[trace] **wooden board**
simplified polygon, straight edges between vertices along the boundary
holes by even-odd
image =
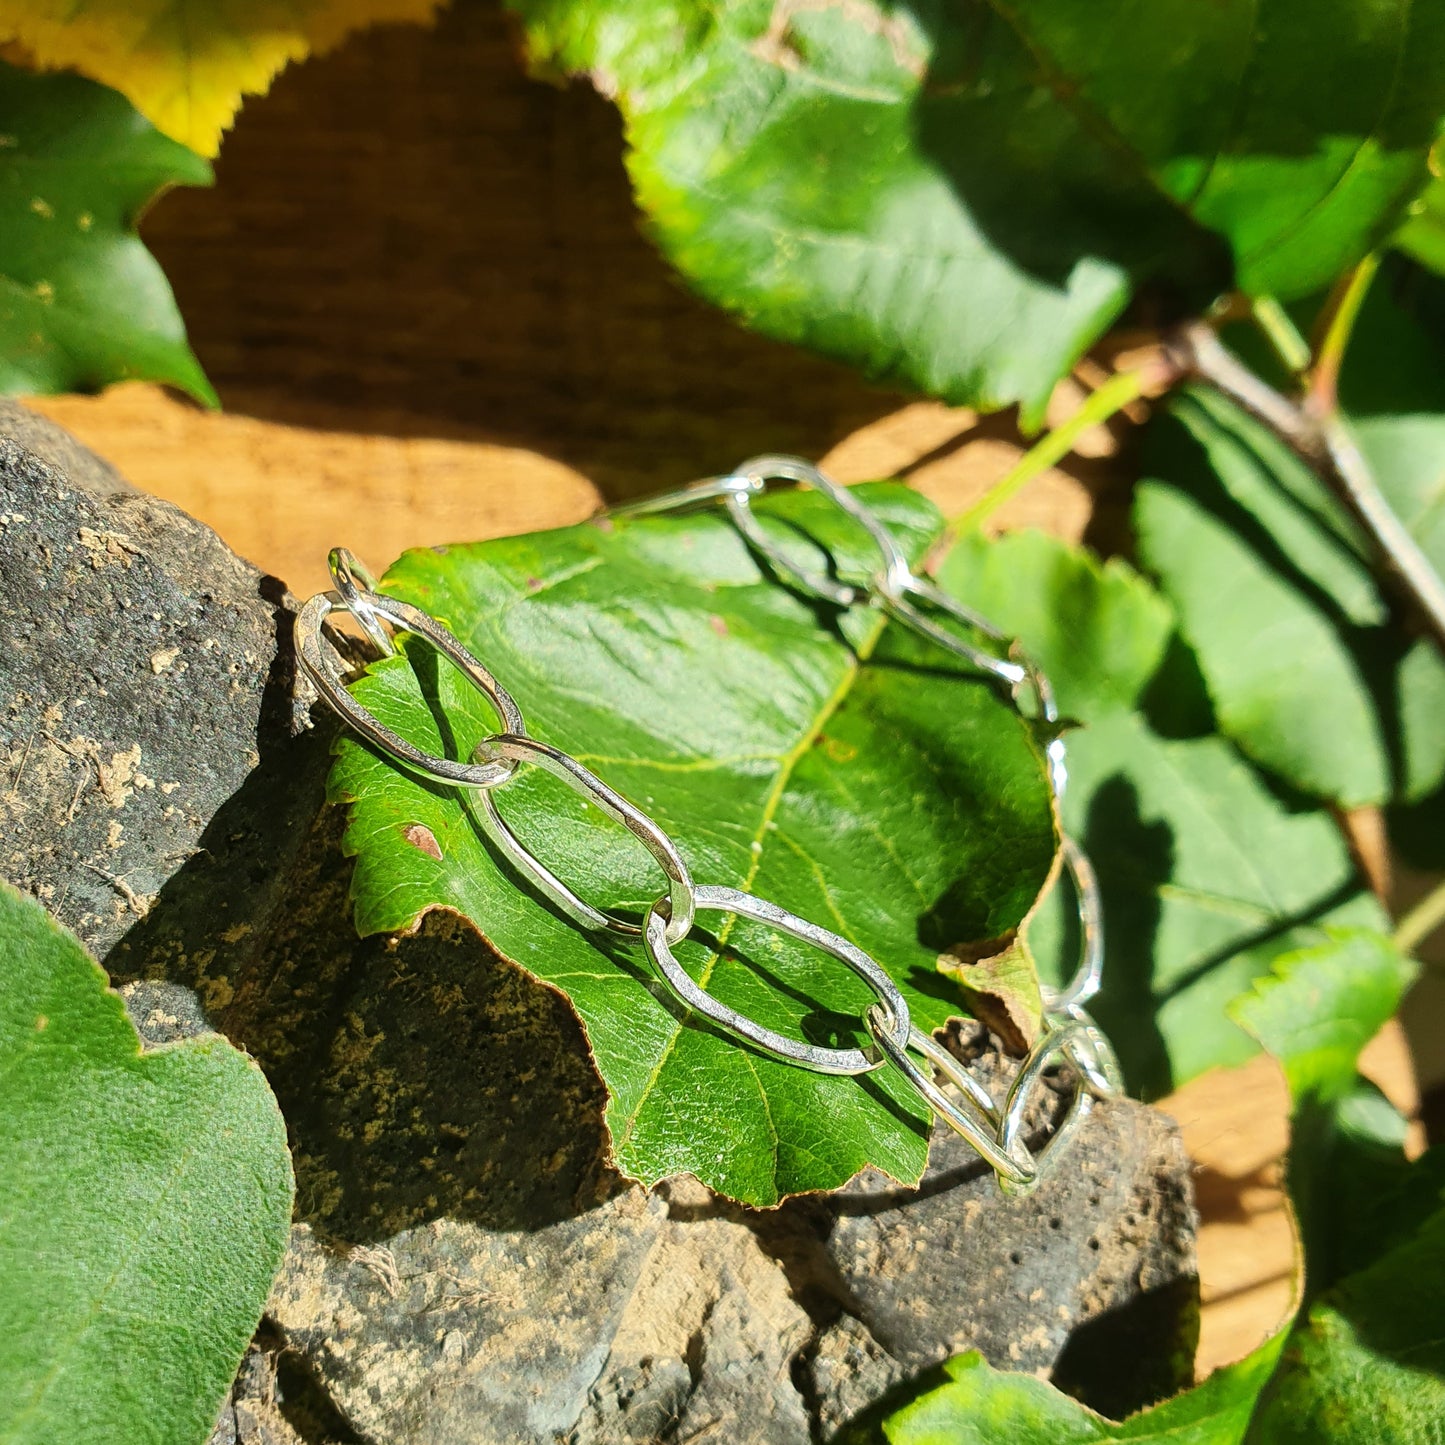
[[[903,474],[952,514],[1004,473],[1023,445],[1006,418],[984,419],[876,389],[843,368],[756,337],[687,295],[639,234],[623,168],[616,115],[583,86],[560,92],[523,77],[506,22],[489,7],[450,10],[437,31],[394,29],[360,36],[331,56],[286,73],[267,99],[249,104],[223,150],[215,192],[172,192],[148,219],[144,231],[173,280],[197,350],[227,408],[212,416],[145,386],[123,386],[100,398],[48,398],[37,405],[144,487],[177,503],[303,595],[324,585],[326,548],[345,542],[379,570],[407,546],[475,539],[581,520],[602,503],[710,473],[765,449],[819,457],[844,480]],[[1284,1086],[1264,1061],[1245,1070],[1205,1077],[1168,1101],[1198,1164],[1204,1311],[1201,1369],[1245,1354],[1288,1308],[1292,1241],[1277,1178],[1286,1135]],[[1039,524],[1072,538],[1111,523],[1119,490],[1112,435],[1099,432],[998,516],[1000,525]],[[1409,1103],[1411,1070],[1397,1031],[1381,1045],[1381,1083]],[[1066,385],[1055,404],[1067,410],[1079,393]]]

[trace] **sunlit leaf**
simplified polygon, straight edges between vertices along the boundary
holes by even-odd
[[[1023,403],[1027,420],[1038,419],[1053,383],[1106,330],[1141,286],[1173,305],[1199,309],[1233,281],[1247,290],[1299,297],[1319,289],[1389,232],[1427,179],[1426,157],[1445,103],[1445,6],[1438,0],[1332,0],[1328,7],[1292,0],[1261,10],[1251,0],[1000,4],[887,3],[883,0],[644,0],[514,0],[538,66],[587,75],[624,112],[636,191],[661,247],[695,288],[765,333],[820,349],[889,379],[976,407]]]
[[[85,0],[0,0],[0,42],[15,42],[44,69],[75,69],[122,93],[162,132],[203,155],[214,155],[244,96],[265,91],[283,66],[333,47],[349,32],[372,23],[430,20],[442,0]]]
[[[1259,1393],[1267,1382],[1280,1354],[1284,1336],[1279,1333],[1242,1360],[1216,1372],[1202,1384],[1176,1398],[1115,1423],[1101,1417],[1036,1377],[994,1370],[976,1353],[956,1357],[944,1367],[949,1380],[895,1413],[883,1426],[888,1445],[993,1445],[1006,1440],[1011,1445],[1091,1445],[1095,1442],[1136,1442],[1141,1445],[1242,1445]]]
[[[842,934],[873,954],[899,984],[923,1028],[964,1012],[961,991],[936,968],[943,949],[1007,938],[1032,906],[1052,862],[1055,835],[1039,746],[1004,694],[906,639],[868,607],[841,614],[792,593],[761,567],[724,515],[614,521],[403,556],[384,585],[445,621],[517,696],[534,736],[570,751],[664,826],[701,882],[740,886]],[[432,907],[465,914],[500,953],[569,997],[609,1091],[608,1120],[618,1165],[648,1182],[686,1170],[731,1197],[766,1205],[791,1192],[837,1187],[869,1162],[904,1180],[917,1179],[926,1159],[927,1110],[887,1072],[859,1079],[820,1075],[767,1057],[668,1009],[639,949],[599,941],[556,914],[494,857],[456,793],[421,785],[360,745],[345,743],[333,775],[333,795],[353,803],[346,846],[358,856],[353,891],[363,932],[405,929]],[[680,946],[679,957],[719,998],[771,1027],[816,1043],[867,1042],[860,1016],[872,995],[837,962],[761,926],[701,915],[702,939]],[[529,769],[494,793],[501,815],[587,900],[637,913],[662,891],[663,876],[641,848],[554,780]],[[462,758],[497,725],[483,702],[419,646],[361,681],[355,695],[406,736],[434,750],[446,745]],[[866,577],[875,563],[817,494],[788,494],[760,509],[824,543],[838,568]],[[864,492],[916,554],[940,530],[931,505],[898,487]]]

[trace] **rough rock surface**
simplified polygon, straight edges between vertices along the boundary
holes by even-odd
[[[57,427],[0,398],[0,594],[7,598],[5,643],[0,662],[0,873],[41,900],[102,958],[163,902],[171,937],[220,955],[242,941],[260,909],[279,895],[289,851],[319,807],[327,744],[295,742],[289,651],[276,641],[289,620],[283,585],[237,558],[211,531],[171,506],[137,491]]]
[[[1164,1346],[1196,1308],[1195,1216],[1188,1160],[1172,1122],[1156,1111],[1126,1100],[1096,1105],[1046,1180],[1026,1199],[1005,1199],[964,1142],[948,1128],[935,1131],[926,1178],[919,1190],[903,1190],[876,1172],[866,1174],[825,1207],[830,1220],[824,1249],[841,1297],[889,1357],[912,1374],[962,1350],[977,1349],[999,1367],[1048,1373],[1104,1413],[1118,1415],[1176,1390],[1192,1369],[1194,1334],[1172,1356]],[[847,1413],[827,1384],[835,1363],[823,1352],[814,1360],[815,1390],[825,1412]],[[973,1069],[996,1080],[995,1097],[1001,1097],[1014,1063],[993,1053],[974,1060]],[[1123,1380],[1098,1366],[1110,1356],[1130,1364]]]
[[[282,1409],[284,1388],[280,1382],[278,1366],[281,1356],[278,1347],[268,1348],[258,1341],[249,1348],[207,1445],[309,1445],[304,1436],[298,1433]]]
[[[597,1208],[532,1230],[494,1230],[463,1220],[435,1221],[379,1244],[338,1251],[299,1233],[270,1303],[273,1319],[366,1442],[492,1445],[539,1441],[618,1445],[709,1436],[751,1445],[805,1445],[832,1438],[914,1374],[970,1347],[1000,1366],[1055,1376],[1107,1413],[1123,1414],[1188,1382],[1193,1349],[1194,1223],[1187,1161],[1171,1123],[1153,1110],[1125,1101],[1095,1108],[1051,1177],[1028,1199],[1006,1199],[961,1140],[940,1129],[923,1185],[907,1190],[868,1172],[835,1196],[800,1198],[773,1212],[740,1209],[683,1178],[647,1196],[634,1187],[614,1188]],[[974,1063],[1002,1087],[1013,1064],[990,1051]]]
[[[656,1236],[663,1205],[638,1190],[627,1190],[598,1207],[532,1235],[526,1231],[490,1231],[444,1219],[395,1236],[386,1246],[355,1246],[340,1256],[316,1243],[306,1225],[298,1228],[268,1309],[292,1346],[303,1353],[353,1426],[367,1440],[444,1441],[541,1441],[565,1438],[607,1362],[612,1337]]]
[[[211,1025],[259,1059],[287,1116],[296,1167],[298,1224],[263,1327],[217,1427],[216,1445],[502,1445],[727,1439],[733,1445],[828,1440],[925,1366],[972,1345],[999,1365],[1052,1373],[1094,1403],[1117,1414],[1185,1381],[1195,1296],[1189,1173],[1174,1129],[1161,1116],[1129,1102],[1095,1109],[1055,1178],[1026,1200],[1005,1199],[952,1135],[940,1134],[923,1187],[908,1192],[879,1176],[769,1212],[744,1211],[681,1179],[647,1197],[608,1168],[600,1087],[575,1018],[561,999],[494,955],[461,919],[434,913],[410,937],[356,939],[337,814],[320,806],[330,731],[295,732],[285,590],[235,558],[205,529],[164,504],[137,494],[52,427],[0,403],[0,584],[22,605],[0,658],[2,873],[45,899],[104,959],[148,1041],[159,1044]],[[1002,1078],[1013,1065],[985,1048],[975,1065]]]

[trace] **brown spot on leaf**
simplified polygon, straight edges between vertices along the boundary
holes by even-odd
[[[438,842],[430,829],[418,823],[412,823],[403,828],[403,835],[408,843],[426,853],[437,861],[441,861],[443,856]]]
[[[749,48],[758,59],[790,72],[800,71],[804,63],[793,30],[793,21],[799,14],[835,11],[846,21],[886,41],[898,66],[916,79],[922,80],[926,67],[925,58],[916,52],[916,39],[906,20],[886,13],[872,0],[777,0],[765,32]]]
[[[41,1014],[36,1019],[35,1028],[37,1032],[43,1032],[48,1026],[48,1016]]]
[[[711,614],[708,618],[708,626],[720,637],[728,637],[729,630],[726,620],[718,614]]]

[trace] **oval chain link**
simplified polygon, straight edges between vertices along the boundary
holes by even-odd
[[[604,783],[584,765],[566,753],[524,735],[497,734],[480,741],[472,756],[491,762],[525,763],[543,768],[634,834],[653,856],[668,879],[669,916],[665,930],[667,942],[676,943],[689,933],[698,901],[689,870],[673,841],[653,820]],[[491,790],[476,793],[473,808],[484,830],[501,851],[558,908],[582,926],[635,938],[643,935],[643,926],[595,908],[580,898],[525,846],[501,817]]]
[[[666,900],[659,900],[649,912],[644,927],[645,946],[651,963],[665,983],[690,1008],[729,1033],[746,1040],[773,1057],[828,1075],[856,1075],[874,1071],[885,1062],[883,1057],[856,1049],[838,1049],[797,1041],[754,1021],[713,997],[691,979],[672,952],[668,938]],[[906,1042],[912,1029],[908,1007],[900,991],[880,965],[851,942],[764,899],[727,886],[702,885],[693,890],[697,909],[745,916],[813,946],[844,964],[875,991],[878,1000],[869,1009],[881,1009],[886,1019],[885,1038]]]
[[[354,698],[346,687],[344,667],[324,631],[325,620],[335,611],[351,611],[340,590],[315,595],[304,604],[293,625],[297,659],[317,690],[350,727],[378,749],[393,756],[409,770],[425,778],[466,788],[490,788],[507,781],[518,765],[511,761],[476,763],[450,759],[421,750],[389,728]],[[450,631],[421,610],[384,594],[361,590],[355,603],[401,630],[422,637],[447,658],[492,707],[507,733],[525,733],[524,717],[509,693]]]
[[[995,1170],[1002,1189],[1027,1193],[1097,1098],[1121,1091],[1119,1065],[1107,1040],[1082,1007],[1099,988],[1104,952],[1099,889],[1084,850],[1068,834],[1061,838],[1062,863],[1075,893],[1081,936],[1081,960],[1072,981],[1062,990],[1045,990],[1044,1025],[1000,1105],[954,1055],[912,1023],[903,994],[876,960],[848,940],[763,899],[730,887],[694,884],[684,858],[665,831],[568,753],[530,738],[513,697],[449,630],[418,609],[378,591],[372,577],[350,552],[335,548],[328,559],[335,590],[310,598],[295,620],[296,653],[318,692],[357,733],[417,774],[464,789],[474,815],[493,845],[542,896],[581,926],[641,938],[654,971],[685,1008],[727,1033],[785,1062],[825,1074],[860,1075],[888,1065]],[[1008,635],[927,578],[916,575],[891,530],[855,495],[800,458],[768,455],[746,461],[732,473],[619,509],[615,514],[646,515],[723,502],[740,535],[780,574],[805,590],[839,606],[874,604],[932,642],[1005,683],[1020,710],[1027,692],[1040,724],[1057,724],[1058,712],[1047,678]],[[731,1008],[690,978],[672,950],[690,933],[698,910],[742,915],[812,945],[851,969],[877,996],[861,1018],[872,1043],[866,1050],[825,1047],[788,1037]],[[491,791],[510,780],[524,763],[542,767],[631,831],[656,859],[668,881],[668,891],[653,902],[641,926],[587,904],[518,839],[497,808]],[[425,753],[386,726],[348,692],[341,660],[325,636],[324,621],[336,611],[349,612],[384,657],[397,651],[384,625],[422,637],[452,662],[496,712],[502,728],[480,741],[468,762]],[[863,529],[877,550],[879,565],[862,587],[801,565],[773,540],[752,511],[752,503],[778,481],[816,489]],[[1024,1137],[1025,1120],[1050,1068],[1070,1065],[1079,1079],[1064,1119],[1035,1151]],[[1045,744],[1051,789],[1061,803],[1067,780],[1064,740],[1056,735]],[[1008,648],[1001,658],[936,622],[930,609]],[[918,1055],[959,1093],[962,1103],[949,1096],[913,1056]]]

